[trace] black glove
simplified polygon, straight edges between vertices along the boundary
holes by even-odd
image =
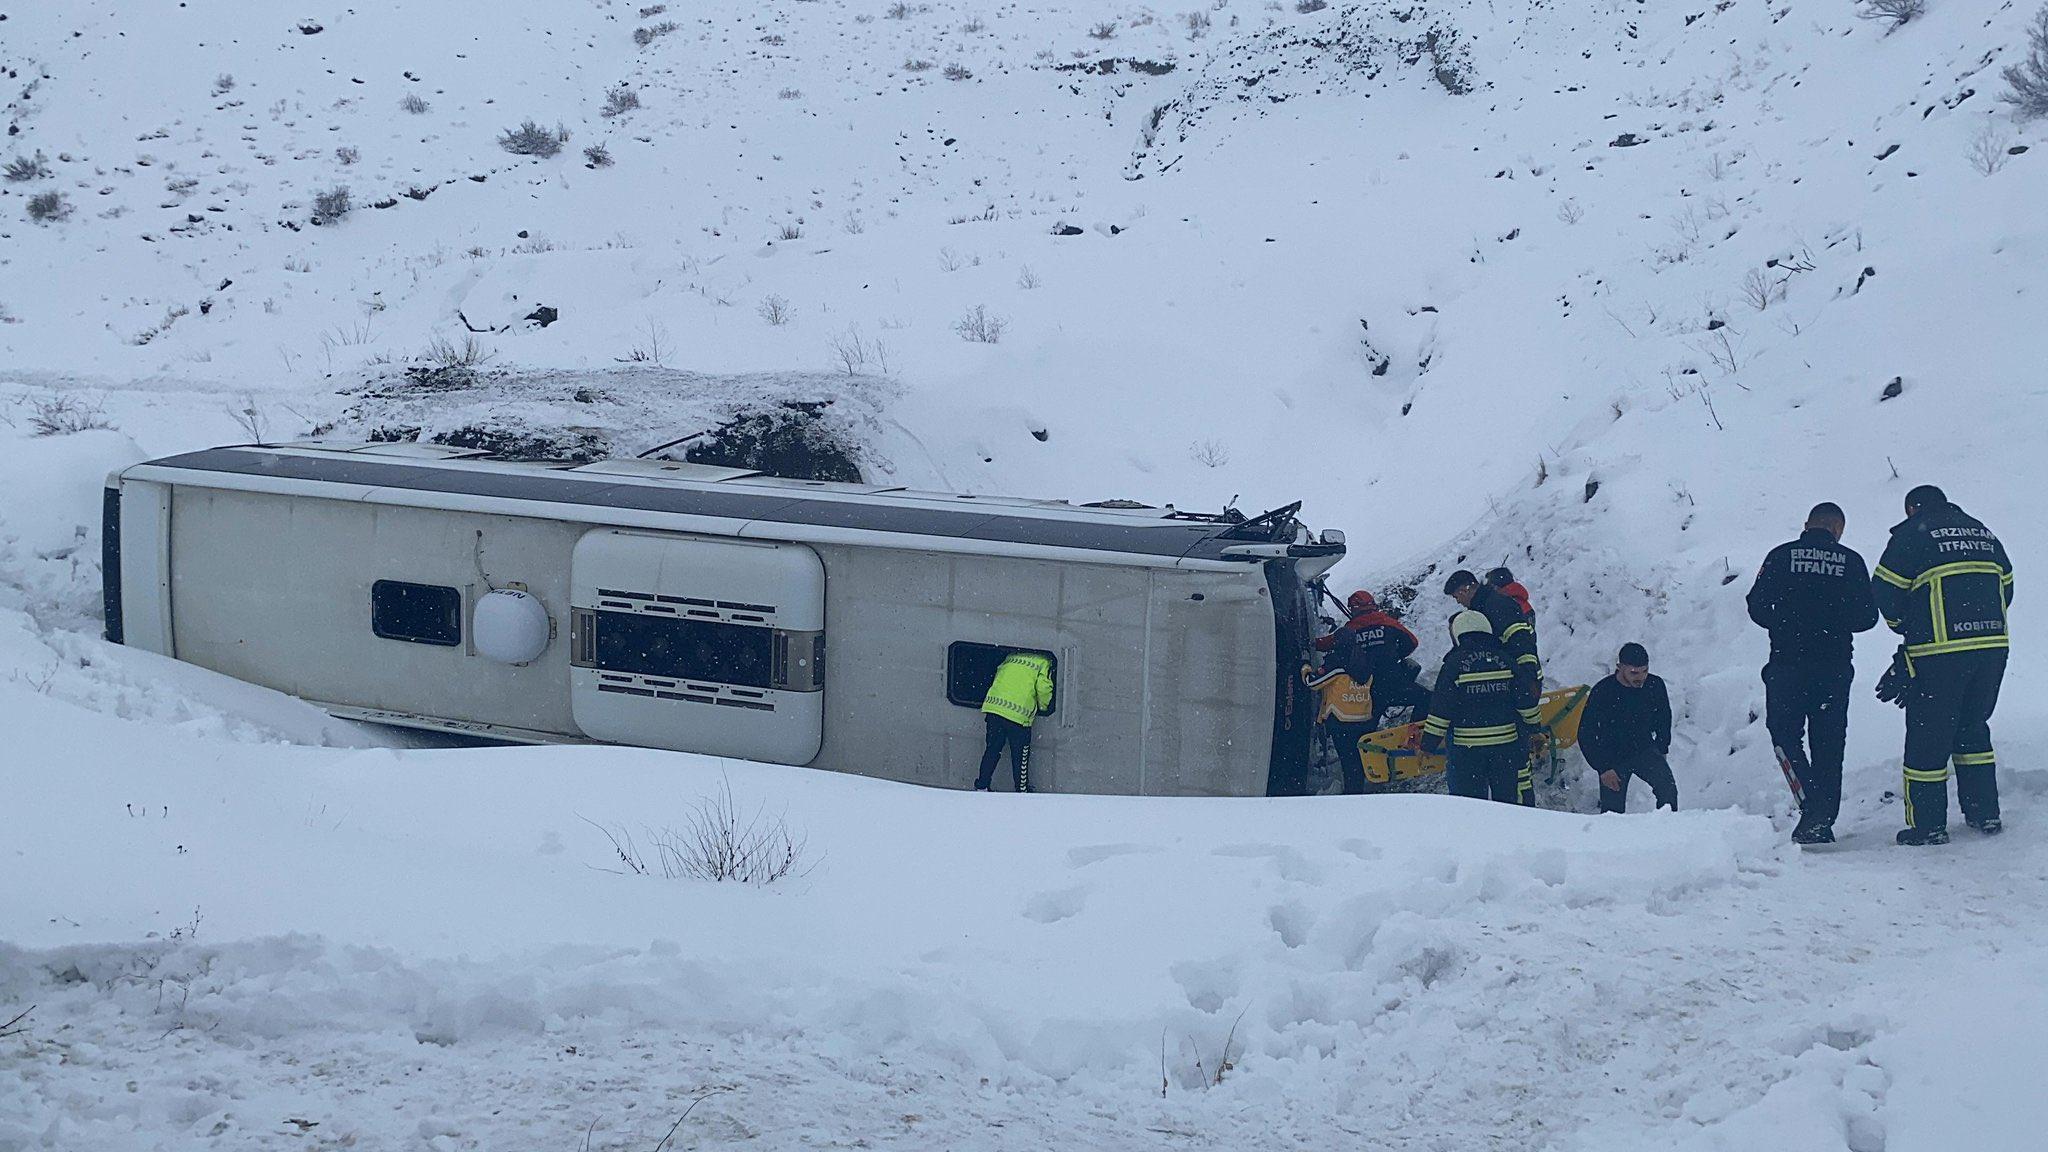
[[[1895,653],[1891,665],[1878,681],[1875,691],[1877,698],[1882,702],[1892,703],[1901,708],[1906,708],[1913,693],[1912,674],[1902,645]]]

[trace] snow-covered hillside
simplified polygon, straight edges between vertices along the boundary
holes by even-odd
[[[677,1145],[972,1147],[1358,1144],[1402,1148],[2024,1148],[2041,1125],[2037,1092],[2008,1078],[2038,1060],[2048,859],[2030,812],[2048,785],[2048,714],[2028,595],[1996,728],[2011,836],[1916,859],[1893,852],[1899,715],[1857,690],[1841,851],[1801,859],[1776,846],[1787,804],[1760,722],[1763,642],[1739,603],[1758,558],[1822,498],[1849,509],[1849,544],[1874,557],[1909,485],[1932,481],[2001,533],[2023,574],[2044,570],[2033,440],[2048,423],[2037,344],[2048,254],[2048,125],[2015,123],[1999,99],[2030,5],[1942,0],[1897,29],[1840,0],[1294,6],[956,3],[378,0],[291,14],[255,0],[153,5],[75,0],[0,7],[5,103],[0,198],[0,711],[8,726],[0,896],[0,1022],[33,1002],[26,1034],[0,1040],[0,1147],[572,1147],[651,1147],[697,1091],[729,1085],[676,1132]],[[1437,798],[1244,804],[991,803],[778,770],[617,751],[322,751],[395,739],[97,639],[98,483],[143,456],[324,428],[437,436],[496,427],[629,454],[761,405],[823,400],[863,470],[927,488],[1254,508],[1296,499],[1353,543],[1336,585],[1418,586],[1417,630],[1439,647],[1442,571],[1508,562],[1534,591],[1552,678],[1590,680],[1625,639],[1646,642],[1682,713],[1675,763],[1685,805],[1730,810],[1617,821],[1480,812]],[[720,774],[809,832],[819,866],[789,888],[752,893],[610,876],[600,823],[672,823]],[[530,119],[560,153],[514,157],[498,139]],[[1207,1073],[1236,1022],[1234,1069],[1206,1092]],[[1865,687],[1889,654],[1875,637],[1859,653]]]

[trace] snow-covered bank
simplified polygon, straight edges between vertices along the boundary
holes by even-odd
[[[900,1116],[928,1112],[962,1147],[986,1104],[1042,1139],[1094,1111],[1119,1117],[1100,1131],[1111,1146],[1163,1143],[1148,1127],[1328,1137],[1350,1130],[1413,1148],[1564,1139],[1643,1108],[1642,1122],[1732,1123],[1788,1076],[1803,1083],[1801,1123],[1837,1123],[1842,1081],[1879,1027],[1840,1010],[1825,980],[1785,981],[1752,942],[1765,929],[1818,965],[1843,966],[1771,892],[1821,881],[1823,867],[1783,851],[1766,822],[1725,812],[1611,821],[1427,798],[1186,803],[943,793],[772,767],[621,750],[297,751],[167,737],[138,759],[130,726],[25,698],[6,698],[23,764],[51,766],[8,849],[11,883],[0,909],[15,944],[0,962],[0,1002],[37,1004],[29,1036],[6,1058],[21,1075],[7,1135],[22,1146],[257,1146],[290,1115],[386,1147],[445,1122],[451,1147],[565,1146],[593,1119],[639,1138],[662,1096],[730,1081],[737,1090],[705,1105],[708,1143],[730,1124],[797,1144],[796,1115],[839,1112],[843,1130],[906,1148],[934,1138]],[[621,876],[599,824],[669,824],[722,783],[806,838],[808,873],[767,890]],[[1907,978],[1906,964],[1870,964],[1867,988]],[[375,1085],[422,1074],[461,1093]],[[643,1055],[677,1046],[700,1055],[653,1069]],[[989,1132],[987,1147],[1020,1146],[1020,1133]],[[909,1098],[873,1099],[878,1075]]]
[[[1171,1147],[1190,1137],[1264,1148],[1356,1138],[1388,1148],[1937,1148],[1959,1118],[1994,1134],[2019,1115],[1956,1062],[1948,1013],[1997,1044],[2035,1053],[2039,1039],[1996,1018],[2041,1004],[2040,947],[2010,934],[2048,908],[2048,871],[2024,832],[1956,854],[1902,859],[1865,827],[1833,855],[1799,856],[1761,819],[1722,811],[1615,820],[1524,811],[1439,797],[1175,802],[947,793],[781,768],[630,750],[316,751],[165,737],[135,756],[134,727],[8,691],[0,697],[37,788],[7,846],[0,1004],[37,1005],[26,1034],[0,1047],[0,1148],[270,1147],[309,1134],[368,1147],[573,1147],[594,1122],[604,1147],[647,1147],[701,1089],[725,1086],[689,1122],[694,1144]],[[804,875],[765,889],[620,875],[603,823],[647,834],[728,783],[742,804],[786,821],[807,843]],[[1973,976],[1968,996],[1932,994],[1961,968]]]

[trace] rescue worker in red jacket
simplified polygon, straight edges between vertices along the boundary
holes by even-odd
[[[1431,695],[1416,682],[1421,668],[1410,659],[1419,644],[1415,635],[1390,613],[1380,607],[1370,592],[1361,589],[1353,592],[1344,604],[1351,618],[1337,630],[1317,640],[1316,647],[1342,665],[1356,682],[1370,685],[1375,711],[1371,721],[1375,729],[1382,726],[1386,714],[1395,708],[1409,707],[1411,722],[1419,722],[1427,713]]]
[[[1486,583],[1497,591],[1516,602],[1526,616],[1530,617],[1533,623],[1533,609],[1528,589],[1516,580],[1510,569],[1503,566],[1490,570],[1486,575]]]

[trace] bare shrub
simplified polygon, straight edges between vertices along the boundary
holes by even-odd
[[[594,144],[587,147],[582,151],[590,168],[604,168],[610,166],[615,162],[604,144]]]
[[[884,377],[890,374],[889,349],[880,339],[868,340],[861,335],[856,327],[850,325],[845,332],[829,338],[827,342],[836,363],[848,375],[867,375],[871,365]]]
[[[1092,38],[1105,41],[1114,37],[1117,31],[1117,24],[1112,21],[1099,22],[1088,30],[1088,35]]]
[[[1308,14],[1328,8],[1328,0],[1298,0],[1293,9],[1300,14]]]
[[[268,442],[268,417],[258,403],[253,393],[244,393],[237,404],[231,405],[224,410],[243,432],[248,443],[263,445]]]
[[[419,95],[409,93],[400,100],[399,106],[403,112],[415,115],[424,114],[430,110],[430,103]]]
[[[2024,119],[2048,116],[2048,5],[2044,5],[2027,31],[2029,54],[2019,63],[2007,66],[2001,73],[2011,88],[2002,98],[2015,107],[2019,116]]]
[[[866,226],[865,220],[858,209],[847,210],[842,219],[841,227],[844,232],[850,235],[859,235],[865,232]]]
[[[232,91],[236,86],[236,79],[230,74],[223,73],[216,77],[213,87],[213,95],[217,97]]]
[[[2013,138],[1997,121],[1987,121],[1982,128],[1973,138],[1965,154],[1972,167],[1984,176],[1994,175],[2009,162]]]
[[[971,79],[974,74],[968,69],[957,62],[950,63],[943,69],[942,74],[946,79],[956,81]]]
[[[1567,199],[1559,204],[1557,211],[1557,218],[1567,225],[1574,225],[1584,218],[1585,210],[1575,199]]]
[[[1207,11],[1197,10],[1185,14],[1183,18],[1188,30],[1191,39],[1198,39],[1206,36],[1212,25],[1212,18]]]
[[[908,4],[899,0],[886,10],[887,17],[896,20],[907,20],[913,11]]]
[[[587,820],[610,840],[621,873],[670,879],[691,879],[764,886],[787,878],[806,876],[815,864],[807,861],[807,838],[791,830],[783,816],[769,817],[761,806],[748,813],[732,794],[729,779],[722,779],[719,791],[698,801],[680,826],[642,829],[650,848],[645,852],[623,825],[606,827]]]
[[[949,273],[956,271],[962,266],[962,259],[959,253],[949,246],[943,246],[938,252],[938,265],[942,271]]]
[[[770,294],[761,301],[756,313],[771,326],[778,327],[786,325],[792,317],[790,305],[787,299],[779,295]]]
[[[985,21],[976,15],[962,25],[961,31],[965,34],[971,35],[980,33],[986,29]]]
[[[989,313],[985,305],[976,305],[952,326],[954,330],[964,341],[992,344],[999,343],[1007,328],[1008,322],[1005,318]]]
[[[1219,468],[1227,464],[1230,459],[1229,448],[1223,442],[1213,439],[1207,439],[1192,444],[1190,448],[1190,458],[1195,462],[1209,468]]]
[[[1773,303],[1784,301],[1788,289],[1784,281],[1774,279],[1762,269],[1752,269],[1745,275],[1742,285],[1743,299],[1758,312],[1766,311]]]
[[[934,66],[931,61],[913,58],[908,58],[902,66],[902,70],[913,73],[919,73],[929,70]]]
[[[1042,281],[1039,275],[1029,264],[1020,267],[1016,282],[1020,289],[1029,290],[1035,289],[1041,286]]]
[[[500,136],[498,142],[503,149],[512,154],[549,158],[558,154],[571,136],[566,127],[559,125],[553,130],[543,128],[535,120],[527,119],[516,129],[509,129]]]
[[[613,358],[619,363],[649,363],[662,368],[670,351],[668,332],[650,317],[646,322],[642,339],[634,344],[625,356]]]
[[[778,99],[785,100],[798,100],[802,98],[803,93],[799,89],[793,88],[783,88],[777,92]]]
[[[26,1021],[30,1014],[34,1011],[35,1005],[31,1006],[9,1019],[5,1023],[0,1025],[0,1039],[16,1036],[26,1033],[28,1029]]]
[[[47,437],[114,428],[106,418],[98,402],[81,399],[75,395],[59,393],[29,400],[29,426],[35,436]]]
[[[664,21],[658,24],[636,28],[633,34],[634,43],[640,47],[645,48],[661,37],[673,33],[679,26],[675,21]]]
[[[1900,27],[1923,15],[1926,9],[1926,0],[1862,0],[1862,4],[1857,13],[1861,18],[1889,21],[1892,28]]]
[[[72,208],[62,192],[51,191],[36,195],[28,201],[27,210],[31,220],[39,222],[61,221],[70,215]]]
[[[32,157],[16,156],[0,171],[8,182],[19,183],[46,178],[51,175],[45,154],[39,150]]]
[[[495,352],[489,349],[477,338],[475,333],[465,335],[459,343],[442,336],[434,336],[420,358],[440,369],[472,369],[486,364],[495,358]]]
[[[641,100],[637,91],[622,85],[608,91],[600,115],[607,118],[612,118],[640,108]]]
[[[335,156],[338,162],[345,166],[351,166],[359,162],[361,157],[360,150],[354,146],[342,146],[335,149]]]
[[[778,228],[777,235],[778,240],[788,241],[799,239],[804,235],[801,222],[785,222]]]
[[[639,9],[639,18],[648,19],[666,13],[668,5],[664,4],[656,4]]]
[[[336,222],[346,217],[354,208],[351,190],[345,186],[336,186],[315,194],[313,198],[313,219],[318,222]]]

